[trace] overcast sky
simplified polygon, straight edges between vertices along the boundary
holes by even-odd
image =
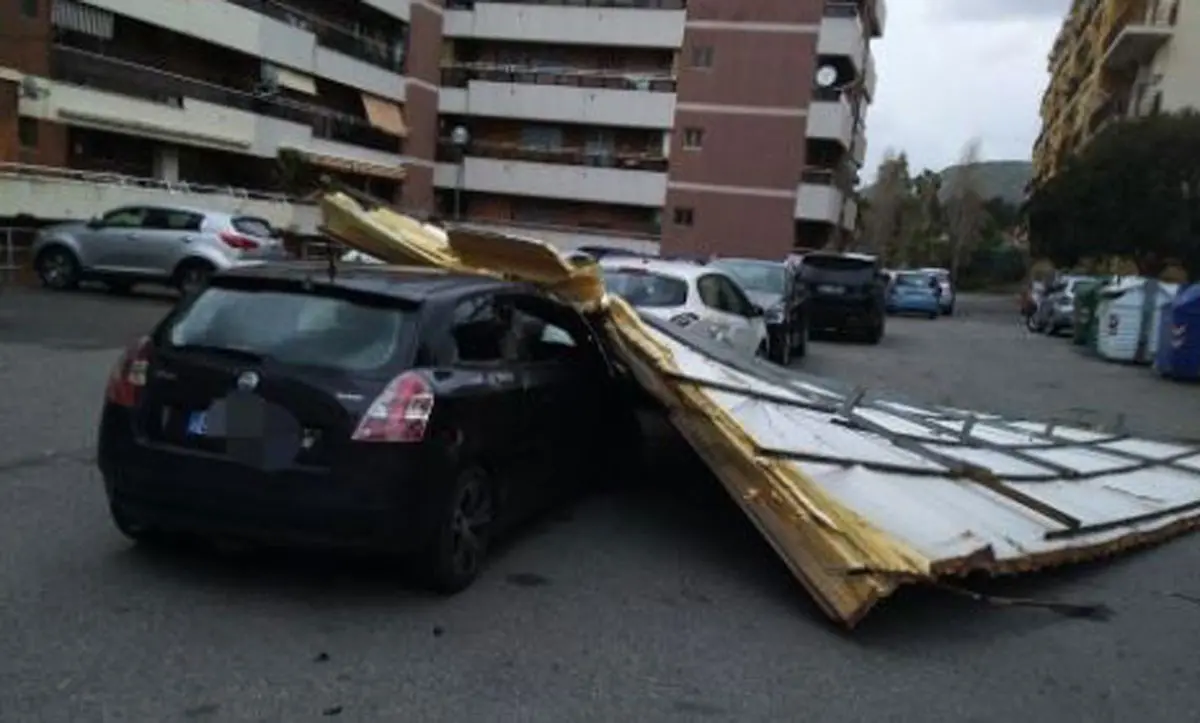
[[[957,161],[970,138],[980,137],[984,159],[1028,159],[1039,128],[1038,106],[1047,80],[1046,57],[1071,0],[889,0],[885,36],[873,44],[878,74],[876,98],[867,118],[868,146],[865,177],[871,177],[887,149],[907,151],[914,171],[926,167],[938,170]]]

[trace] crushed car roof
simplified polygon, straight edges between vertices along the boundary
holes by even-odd
[[[458,294],[491,290],[506,290],[536,291],[536,287],[524,283],[508,281],[487,275],[444,271],[436,268],[380,264],[334,262],[332,277],[329,262],[323,261],[308,261],[275,262],[235,268],[221,273],[216,278],[244,279],[307,280],[317,284],[397,297],[416,301],[448,293]]]

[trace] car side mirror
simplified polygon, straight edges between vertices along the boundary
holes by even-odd
[[[765,312],[764,308],[756,304],[752,304],[751,309],[750,318],[757,318],[765,316]]]

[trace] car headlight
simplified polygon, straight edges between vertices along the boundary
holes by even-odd
[[[776,324],[784,322],[784,309],[780,306],[774,306],[767,309],[764,316],[766,323],[771,324]]]

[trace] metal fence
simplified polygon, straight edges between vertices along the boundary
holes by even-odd
[[[11,283],[17,281],[24,271],[28,270],[31,266],[31,261],[29,253],[38,229],[31,227],[0,227],[0,281]]]

